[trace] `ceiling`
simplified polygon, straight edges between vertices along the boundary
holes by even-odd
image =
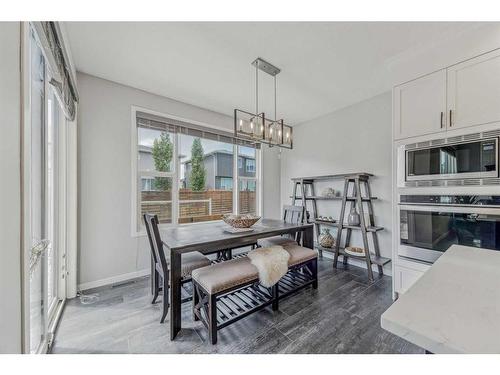
[[[65,25],[77,70],[89,74],[232,116],[234,108],[255,110],[255,69],[249,64],[258,56],[283,69],[277,77],[278,94],[277,117],[293,125],[315,118],[389,90],[394,84],[393,64],[405,56],[476,27],[474,23],[391,23],[387,22],[277,23],[191,23],[156,22],[140,23],[107,22],[67,22]],[[274,112],[272,78],[263,73],[259,75],[260,99],[259,107],[272,117]]]

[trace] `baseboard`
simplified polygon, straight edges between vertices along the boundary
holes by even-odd
[[[142,270],[120,275],[84,283],[78,285],[78,291],[82,291],[108,285],[111,285],[124,282],[133,279],[145,276],[150,274],[150,269]]]
[[[124,282],[133,279],[149,275],[150,273],[150,269],[142,270],[120,275],[115,276],[107,278],[84,283],[78,285],[78,290],[83,291],[103,286],[111,285]],[[366,269],[366,263],[363,261],[349,258],[347,263]],[[384,267],[384,274],[391,276],[392,272],[391,267]],[[325,251],[323,251],[323,255],[325,258],[329,258],[333,260],[333,254]],[[373,269],[374,272],[378,272],[378,268],[374,266]]]
[[[351,256],[349,259],[348,257],[348,264],[362,268],[366,269],[367,268],[366,263],[364,260],[353,259]],[[392,276],[392,268],[389,262],[388,266],[384,266],[383,271],[384,269],[384,274],[388,276]],[[323,257],[328,258],[333,260],[334,258],[334,254],[326,251],[323,251]],[[373,272],[378,273],[378,267],[374,266],[372,268]]]

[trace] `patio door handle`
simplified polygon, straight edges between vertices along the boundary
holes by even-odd
[[[30,276],[31,276],[40,260],[50,245],[50,240],[46,239],[41,240],[31,247],[30,252]]]

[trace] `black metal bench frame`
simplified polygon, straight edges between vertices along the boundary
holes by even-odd
[[[258,278],[232,288],[226,289],[217,293],[211,294],[193,279],[193,318],[202,322],[208,330],[210,343],[217,344],[217,331],[245,317],[270,305],[274,311],[279,310],[279,301],[310,285],[316,290],[318,285],[317,258],[313,259],[291,266],[286,275],[281,278],[279,282],[270,288],[266,288],[259,284]]]

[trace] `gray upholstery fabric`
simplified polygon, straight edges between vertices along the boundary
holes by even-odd
[[[209,266],[211,263],[209,259],[202,254],[198,252],[189,252],[191,253],[181,254],[181,275],[183,278],[187,277],[191,277],[192,271],[199,268]]]
[[[300,246],[296,244],[286,244],[282,247],[290,253],[290,258],[288,264],[289,266],[293,266],[297,264],[302,263],[307,261],[318,257],[318,254],[316,250],[314,250]]]
[[[253,280],[258,281],[258,272],[256,267],[252,265],[247,257],[243,257],[197,269],[192,272],[192,279],[202,286],[208,293],[213,294],[241,285]]]
[[[298,244],[295,240],[290,237],[284,236],[273,236],[275,237],[271,237],[258,240],[258,245],[262,247],[278,246],[282,246],[285,244]]]

